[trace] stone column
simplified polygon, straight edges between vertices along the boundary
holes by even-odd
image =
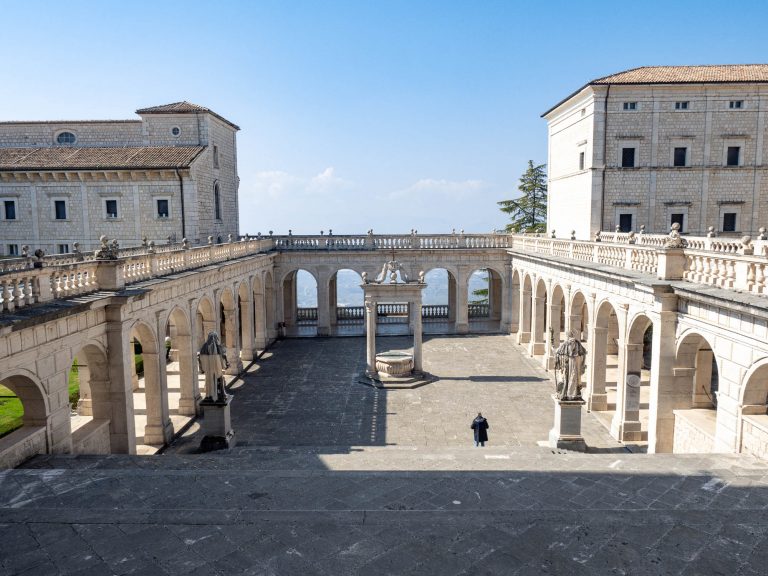
[[[106,307],[107,364],[108,376],[110,384],[109,395],[111,405],[110,430],[110,444],[112,453],[136,454],[136,434],[134,414],[132,374],[136,374],[133,344],[131,340],[131,318],[127,322],[123,319],[122,305],[114,304]]]
[[[297,314],[297,298],[296,294],[297,284],[297,273],[293,272],[286,279],[282,286],[283,296],[282,300],[283,308],[283,321],[287,327],[293,326],[296,324]]]
[[[232,375],[236,375],[243,371],[243,367],[240,355],[240,351],[237,345],[237,315],[234,309],[224,309],[224,314],[225,332],[224,339],[227,359],[230,365],[225,371],[226,374]]]
[[[525,344],[530,342],[531,338],[531,291],[523,288],[521,291],[519,321],[518,335],[517,340],[518,344]]]
[[[453,323],[455,329],[457,305],[457,282],[455,277],[450,273],[448,273],[448,322]]]
[[[640,408],[640,369],[642,365],[643,344],[627,344],[623,341],[619,341],[619,372],[625,376],[617,384],[616,410],[611,427],[611,431],[615,438],[621,441],[639,441],[643,439],[639,414]]]
[[[240,301],[240,320],[242,327],[242,341],[241,346],[242,352],[241,356],[243,361],[252,361],[255,357],[254,349],[253,326],[252,299],[252,294],[249,290],[249,298]]]
[[[164,357],[162,363],[157,352],[147,352],[145,346],[142,353],[144,365],[144,384],[146,404],[146,415],[147,421],[144,432],[144,444],[163,445],[170,441],[173,435],[173,427],[170,421],[167,392],[167,384]]]
[[[532,324],[532,338],[529,347],[529,353],[534,356],[542,355],[545,350],[544,331],[546,298],[543,296],[538,296],[533,299]]]
[[[468,305],[468,274],[465,267],[461,266],[458,271],[459,275],[457,279],[456,310],[456,332],[460,334],[465,334],[469,332]]]
[[[414,373],[422,372],[423,368],[422,359],[422,325],[421,302],[412,302],[410,305],[413,311],[414,321],[414,342],[413,346],[414,352]]]
[[[331,327],[337,326],[337,282],[338,274],[336,273],[331,277],[329,285],[328,303],[329,309],[329,323]]]
[[[502,299],[502,286],[503,284],[501,278],[490,270],[488,270],[488,293],[489,315],[489,320],[498,321],[502,322],[502,312],[504,305]]]
[[[560,324],[561,312],[561,305],[550,304],[549,308],[549,312],[548,316],[549,324],[547,328],[545,336],[546,340],[545,349],[545,368],[549,370],[553,369],[555,359],[554,352],[560,344],[560,336],[561,328]]]
[[[684,406],[685,398],[690,403],[690,389],[676,390],[675,366],[675,348],[669,344],[675,341],[677,322],[677,295],[663,292],[665,287],[654,287],[656,301],[661,303],[661,310],[653,322],[652,358],[651,379],[649,406],[648,453],[672,452],[674,435],[674,410]]]
[[[606,382],[606,349],[608,328],[593,325],[591,328],[591,333],[588,340],[590,345],[587,349],[588,353],[587,360],[587,406],[589,411],[605,411],[608,407],[607,403]]]
[[[268,345],[267,336],[266,311],[264,294],[254,294],[254,318],[255,330],[254,345],[257,350],[264,350]]]
[[[376,363],[375,359],[376,355],[376,312],[377,302],[370,300],[365,300],[366,322],[366,365],[366,375],[373,377],[377,375]]]
[[[192,347],[192,339],[191,335],[177,335],[174,344],[178,351],[180,394],[178,411],[180,415],[185,415],[192,416],[196,414],[197,408],[197,399],[196,388],[197,380],[196,365],[197,361],[195,352]]]
[[[505,281],[499,285],[499,289],[501,293],[501,323],[500,328],[502,332],[511,333],[512,329],[513,304],[512,299],[512,267],[511,262],[507,262],[505,266]]]
[[[318,336],[330,336],[331,332],[331,326],[329,300],[329,280],[324,274],[318,274],[317,289],[317,332]]]

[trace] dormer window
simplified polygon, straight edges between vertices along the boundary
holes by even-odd
[[[180,127],[176,126],[175,126],[171,128],[171,135],[175,137],[176,137],[180,136],[181,132],[181,131]]]
[[[69,131],[63,131],[58,133],[56,137],[56,143],[60,145],[70,145],[75,144],[77,139],[75,134]]]

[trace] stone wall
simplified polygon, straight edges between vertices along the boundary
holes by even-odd
[[[72,432],[72,452],[76,454],[110,454],[110,441],[109,420],[91,420]]]
[[[142,122],[138,120],[103,120],[105,121],[0,122],[0,147],[45,147],[57,145],[56,136],[63,131],[74,133],[77,139],[73,146],[77,147],[142,146]]]
[[[715,424],[716,414],[714,410],[675,410],[674,442],[673,453],[710,453],[714,451],[715,445]]]
[[[23,427],[0,439],[0,469],[5,468],[14,468],[28,459],[37,454],[46,454],[46,431],[45,427]]]
[[[742,452],[748,453],[763,459],[768,459],[768,415],[751,415],[742,417]]]

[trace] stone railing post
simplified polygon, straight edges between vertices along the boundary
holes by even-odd
[[[36,290],[38,294],[37,302],[47,302],[53,300],[54,298],[51,279],[51,273],[37,275],[33,281],[33,290]]]
[[[685,269],[685,251],[681,248],[664,248],[657,251],[658,260],[657,271],[657,276],[659,280],[682,280]]]
[[[100,290],[122,290],[125,286],[125,280],[123,270],[123,262],[119,260],[97,260],[96,275],[98,286]]]

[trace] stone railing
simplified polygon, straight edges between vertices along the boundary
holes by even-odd
[[[683,280],[758,294],[768,293],[768,241],[761,239],[753,242],[748,236],[741,239],[680,236],[677,247],[669,247],[670,236],[645,234],[601,232],[595,241],[570,240],[529,234],[508,236],[510,249],[521,252],[554,256],[595,263],[652,275],[661,280]]]
[[[477,249],[508,248],[508,235],[500,233],[496,234],[466,234],[462,233],[426,235],[425,234],[375,235],[371,233],[364,235],[340,235],[326,234],[316,235],[298,235],[274,236],[275,249],[279,251],[307,251],[322,250],[326,251],[399,250],[462,249]]]
[[[145,247],[119,250],[115,258],[97,259],[94,254],[75,254],[18,258],[2,260],[3,268],[0,272],[0,313],[7,313],[31,305],[103,290],[117,290],[134,283],[179,272],[269,251],[273,249],[273,239],[266,238],[244,238],[239,241],[222,244],[212,244],[191,248],[183,244],[166,245],[160,249],[150,245]]]

